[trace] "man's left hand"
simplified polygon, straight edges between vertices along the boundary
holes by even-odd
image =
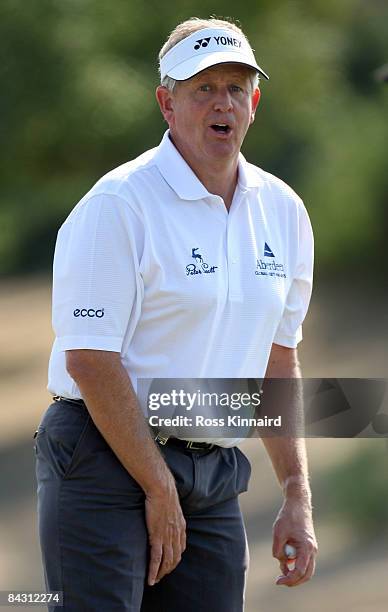
[[[315,559],[318,549],[314,531],[311,508],[305,499],[290,498],[285,500],[274,524],[273,529],[273,556],[279,560],[282,573],[276,580],[276,585],[285,585],[290,587],[299,585],[307,581],[313,576],[315,568]],[[289,570],[287,564],[287,557],[284,550],[286,543],[294,546],[296,550],[296,559],[294,570]]]

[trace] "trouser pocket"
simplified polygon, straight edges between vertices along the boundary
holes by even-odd
[[[229,448],[219,447],[207,453],[190,453],[189,457],[181,451],[172,452],[167,448],[163,451],[167,462],[175,477],[183,509],[188,512],[195,512],[220,503],[235,497],[247,490],[251,472],[250,462],[244,454],[237,447]]]
[[[64,401],[59,401],[50,405],[43,417],[35,435],[35,449],[37,457],[37,477],[41,480],[55,476],[62,479],[69,478],[82,453],[83,440],[87,434],[91,419],[85,406],[72,404]]]

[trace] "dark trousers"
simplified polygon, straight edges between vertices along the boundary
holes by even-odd
[[[217,447],[209,451],[186,451],[166,444],[161,450],[175,478],[187,526],[187,547],[178,566],[153,587],[146,585],[149,551],[144,512],[144,492],[124,468],[96,428],[84,404],[59,401],[49,406],[39,427],[35,445],[38,492],[38,515],[40,540],[47,591],[63,591],[64,607],[50,606],[49,610],[68,612],[238,612],[243,610],[244,588],[248,556],[245,532],[237,496],[248,487],[250,465],[244,454],[237,448],[228,449]]]

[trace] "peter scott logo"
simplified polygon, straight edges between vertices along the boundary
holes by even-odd
[[[215,266],[209,266],[209,264],[204,261],[202,255],[198,253],[199,247],[195,247],[197,248],[192,248],[192,257],[196,263],[192,264],[188,264],[186,267],[186,273],[189,277],[189,275],[195,275],[204,273],[206,274],[211,273],[215,273],[215,270],[219,267]]]
[[[86,317],[95,318],[93,317],[102,318],[104,315],[104,308],[95,310],[96,309],[82,309],[76,308],[73,313],[74,317]]]
[[[286,278],[286,275],[284,271],[284,265],[280,263],[276,263],[275,255],[269,245],[265,241],[263,256],[274,260],[270,262],[267,262],[262,259],[257,259],[255,275],[260,276],[274,276],[282,278]]]
[[[232,37],[226,36],[228,37],[222,36],[212,36],[214,37],[209,37],[201,39],[196,40],[195,43],[194,50],[198,50],[201,48],[205,48],[208,46],[211,39],[214,39],[218,47],[219,46],[231,46],[241,48],[242,44],[238,39]]]

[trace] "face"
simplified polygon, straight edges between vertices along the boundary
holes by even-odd
[[[222,64],[207,69],[186,81],[178,82],[172,93],[162,86],[157,89],[157,97],[163,114],[169,125],[172,138],[175,144],[188,163],[194,168],[212,163],[227,163],[231,161],[237,162],[239,152],[248,128],[253,122],[259,96],[258,90],[253,92],[249,68],[236,64]]]

